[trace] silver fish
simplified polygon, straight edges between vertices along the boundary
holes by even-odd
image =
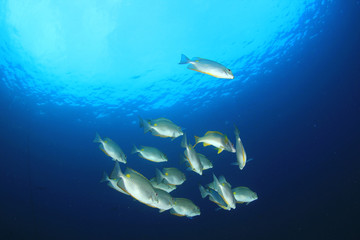
[[[234,124],[235,129],[236,145],[236,152],[237,162],[239,166],[240,170],[242,170],[244,168],[247,161],[247,156],[245,151],[241,140],[239,135],[239,131],[237,127]]]
[[[105,138],[103,141],[102,139],[98,133],[96,133],[96,136],[93,142],[100,143],[99,147],[103,152],[114,160],[119,162],[126,163],[126,156],[120,147],[115,142],[108,138]]]
[[[144,146],[140,146],[142,147],[138,148],[134,145],[132,150],[132,154],[137,153],[138,153],[138,156],[145,159],[149,161],[156,162],[167,162],[168,160],[166,155],[156,148],[152,147]]]
[[[227,68],[221,64],[214,61],[197,57],[194,58],[190,60],[190,59],[183,54],[182,53],[181,58],[179,65],[180,64],[189,64],[188,69],[206,74],[217,78],[230,79],[234,79],[234,76],[230,69]]]
[[[200,208],[194,204],[191,200],[183,198],[174,198],[174,205],[172,209],[170,211],[171,214],[178,216],[183,216],[192,217],[200,215]]]

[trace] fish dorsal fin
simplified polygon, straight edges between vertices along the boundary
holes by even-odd
[[[136,171],[131,168],[127,167],[127,169],[137,174],[147,180],[149,180],[145,177],[140,173]]]
[[[220,148],[218,148],[218,154],[219,154],[225,149]]]
[[[173,123],[172,122],[172,121],[166,118],[159,118],[152,120],[155,121],[165,121]]]
[[[220,132],[216,131],[209,131],[205,133],[205,135],[210,134],[216,134],[225,135]]]

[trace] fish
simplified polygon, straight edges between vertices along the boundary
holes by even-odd
[[[186,134],[184,134],[181,145],[182,147],[186,148],[184,153],[186,161],[187,161],[190,166],[190,169],[200,175],[202,175],[203,167],[201,163],[200,159],[195,150],[191,145],[187,143],[187,139]]]
[[[116,171],[118,171],[113,174],[119,177],[119,180],[117,184],[121,189],[127,193],[132,197],[142,203],[147,205],[151,207],[159,202],[158,195],[149,180],[141,174],[134,170],[130,168],[126,168],[124,172],[122,172],[119,166],[116,166]],[[118,164],[117,162],[114,164]]]
[[[236,156],[238,165],[241,171],[244,168],[247,161],[247,156],[245,151],[241,140],[239,135],[239,131],[235,124],[234,127],[235,127],[235,131],[236,145]]]
[[[166,183],[172,185],[181,185],[184,181],[185,183],[186,177],[184,173],[183,173],[179,170],[175,168],[163,168],[162,172],[158,169],[156,169],[156,179],[158,184],[159,184],[164,181]]]
[[[227,68],[221,64],[214,61],[197,57],[194,58],[190,60],[188,57],[183,54],[182,53],[181,58],[179,64],[189,64],[187,68],[191,70],[203,73],[217,78],[228,79],[234,79],[234,76],[230,69]]]
[[[249,203],[258,199],[257,193],[253,192],[253,191],[246,187],[237,187],[232,189],[235,199],[237,203],[245,203],[248,205]]]
[[[170,120],[165,118],[161,118],[150,120],[145,120],[140,117],[139,116],[139,121],[141,129],[142,128],[144,128],[144,133],[146,133],[150,131],[152,135],[164,138],[170,138],[173,140],[178,137],[183,135],[183,132],[181,128],[175,124]]]
[[[134,145],[132,150],[132,154],[137,153],[138,153],[138,156],[145,159],[149,161],[156,162],[167,162],[168,160],[166,155],[156,148],[152,147],[144,146],[140,146],[142,147],[138,148]]]
[[[153,204],[152,206],[158,208],[160,213],[161,213],[172,208],[173,208],[174,204],[174,200],[172,196],[167,192],[163,190],[155,188],[155,191],[158,195],[159,202]]]
[[[226,203],[219,193],[214,190],[215,189],[209,188],[210,187],[205,188],[201,185],[199,185],[199,188],[202,198],[207,198],[205,197],[209,196],[209,200],[215,203],[221,208],[226,210],[230,210],[230,208]]]
[[[211,189],[212,188],[219,193],[219,194],[230,208],[235,209],[236,207],[236,202],[231,186],[226,180],[224,176],[220,176],[218,180],[214,173],[213,176],[214,180],[213,183],[208,185]]]
[[[119,180],[119,176],[116,175],[118,170],[115,168],[119,168],[119,164],[115,164],[114,168],[112,172],[111,177],[109,177],[105,171],[103,174],[103,176],[100,182],[107,182],[107,185],[112,188],[119,192],[120,192],[126,195],[130,195],[129,194],[117,185],[117,184]]]
[[[197,153],[198,156],[203,167],[203,171],[209,169],[213,168],[213,166],[210,160],[205,156],[203,154]]]
[[[211,145],[215,147],[218,151],[218,154],[222,152],[224,150],[235,153],[236,151],[233,144],[230,141],[227,136],[217,131],[207,131],[203,137],[199,137],[195,136],[195,143],[194,148],[197,144],[202,142],[204,147]]]
[[[191,200],[184,198],[174,198],[174,205],[172,209],[170,211],[171,214],[174,215],[182,217],[182,216],[191,217],[197,216],[201,214],[200,209],[199,207],[194,204]]]
[[[172,185],[162,182],[158,183],[156,179],[156,177],[155,177],[151,179],[150,178],[150,183],[152,184],[155,189],[160,189],[165,191],[169,193],[176,189],[177,187],[176,185]]]
[[[123,151],[118,144],[117,144],[112,140],[110,138],[106,138],[103,140],[97,132],[94,141],[96,143],[100,143],[99,148],[108,156],[112,158],[112,160],[120,162],[126,164],[126,156]]]

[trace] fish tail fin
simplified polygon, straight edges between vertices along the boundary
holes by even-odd
[[[110,178],[113,179],[118,179],[122,177],[123,176],[124,176],[122,172],[120,167],[119,162],[116,161],[113,169],[110,175]]]
[[[239,130],[235,124],[234,125],[235,130],[234,131],[236,136],[239,136],[240,132],[239,134]]]
[[[138,115],[139,119],[139,126],[142,128],[144,128],[144,133],[146,133],[151,130],[151,127],[149,121],[143,119],[139,116]]]
[[[209,194],[202,185],[199,184],[199,188],[202,198],[204,198],[209,195]]]
[[[187,141],[187,139],[186,132],[183,136],[181,144],[182,147],[186,148],[188,146]]]
[[[109,177],[106,172],[103,172],[103,175],[101,181],[100,179],[101,184],[102,182],[106,182],[110,180]]]
[[[143,122],[144,120],[139,116],[138,115],[139,120],[139,124],[140,128],[141,128],[145,127],[143,126]]]
[[[199,142],[199,137],[197,136],[195,136],[195,143],[193,147],[195,147]]]
[[[139,152],[139,149],[135,146],[137,145],[133,145],[133,147],[131,153],[132,154]]]
[[[96,138],[92,141],[96,143],[101,143],[102,141],[102,140],[99,134],[97,132],[95,137]]]
[[[216,174],[213,174],[214,184],[214,188],[216,189],[213,189],[217,191],[218,189],[218,185],[219,187],[220,183],[218,179],[215,175]]]
[[[186,56],[183,54],[181,54],[181,59],[179,63],[180,64],[186,64],[190,62],[190,59]]]
[[[156,180],[158,184],[160,184],[164,178],[164,176],[162,172],[158,169],[156,169]]]
[[[151,129],[150,121],[146,120],[142,120],[142,125],[144,129],[144,133],[146,133],[150,131]]]

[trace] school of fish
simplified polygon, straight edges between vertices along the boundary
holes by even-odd
[[[110,175],[104,172],[101,182],[106,182],[109,187],[150,207],[158,209],[160,213],[168,210],[172,215],[191,218],[200,215],[200,208],[191,199],[174,197],[171,194],[187,180],[186,175],[181,171],[175,167],[171,167],[171,163],[165,154],[157,148],[152,146],[148,146],[134,145],[131,153],[137,155],[145,160],[153,162],[153,165],[164,162],[170,166],[161,169],[155,168],[155,176],[149,180],[139,172],[128,167],[122,170],[119,163],[127,164],[127,157],[120,146],[114,141],[109,138],[102,139],[97,132],[94,142],[99,143],[99,148],[116,163]],[[235,154],[234,158],[237,161],[232,165],[238,165],[240,170],[243,170],[248,161],[240,135],[238,128],[234,124],[235,146],[225,134],[217,131],[208,131],[201,137],[195,136],[195,144],[191,145],[186,135],[180,127],[170,120],[166,118],[161,118],[146,120],[139,117],[139,126],[144,129],[145,134],[149,132],[154,136],[158,137],[175,139],[182,136],[181,146],[185,149],[181,157],[188,167],[188,170],[195,172],[197,174],[202,175],[203,171],[214,168],[212,163],[205,155],[198,153],[195,147],[202,142],[204,147],[212,145],[219,155],[224,150]],[[247,187],[241,186],[232,188],[231,184],[222,176],[217,177],[213,173],[213,181],[205,186],[199,185],[199,190],[202,198],[208,197],[209,200],[217,205],[220,209],[228,210],[235,209],[237,203],[249,203],[258,199],[258,195]],[[228,79],[233,79],[234,77],[231,70],[214,61],[196,57],[191,60],[182,54],[180,64],[189,64],[188,69],[210,75],[214,77]]]

